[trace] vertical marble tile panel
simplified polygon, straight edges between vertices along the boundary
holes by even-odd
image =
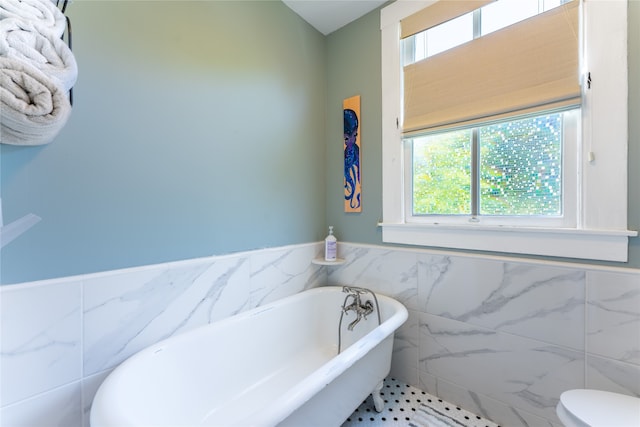
[[[587,275],[587,352],[629,363],[640,365],[640,273],[621,273],[605,271],[590,271]]]
[[[5,286],[0,288],[0,323],[1,327],[0,340],[1,406],[7,405],[79,379],[81,374],[81,286],[79,282],[42,282],[42,284]]]
[[[473,413],[477,414],[498,424],[505,427],[515,426],[524,427],[561,427],[562,425],[557,418],[551,420],[531,414],[523,410],[511,406],[482,394],[467,390],[449,382],[439,379],[437,391],[436,395],[446,401],[456,404]]]
[[[304,290],[313,288],[324,284],[326,273],[324,269],[310,262],[319,255],[320,244],[310,244],[274,249],[268,249],[250,254],[251,272],[250,286],[251,290],[251,306],[255,307],[289,296]]]
[[[385,249],[376,247],[342,244],[342,256],[347,261],[343,265],[330,268],[328,272],[328,283],[334,285],[348,285],[364,287],[392,297],[404,304],[409,309],[417,309],[417,254],[413,251]]]
[[[90,413],[93,400],[101,384],[112,371],[113,370],[107,370],[91,376],[83,378],[81,386],[82,386],[82,423],[83,427],[90,427]]]
[[[247,258],[243,257],[212,258],[172,264],[102,276],[86,281],[84,291],[84,376],[90,375],[115,366],[133,354],[152,344],[178,333],[242,310],[247,306],[248,294],[248,275]]]
[[[0,409],[0,419],[2,427],[82,427],[80,382],[78,381],[49,391]]]
[[[168,319],[180,319],[179,323],[166,326],[176,328],[171,331],[171,335],[223,319],[241,312],[250,307],[250,265],[248,256],[226,256],[187,263],[169,264],[169,269],[188,270],[192,268],[199,268],[199,264],[205,264],[206,268],[167,308],[165,314]]]
[[[608,391],[640,397],[640,366],[610,359],[587,354],[586,379],[585,387]]]
[[[394,337],[391,374],[394,378],[410,384],[417,384],[418,354],[418,329],[419,313],[409,309],[409,316],[406,322],[396,331]]]
[[[459,321],[580,350],[584,349],[584,272],[580,270],[476,258],[434,255],[420,255],[419,260],[419,306],[421,311]]]
[[[584,360],[583,353],[552,345],[423,313],[420,320],[421,337],[419,358],[420,370],[474,392],[483,394],[543,418],[552,419],[555,415],[555,407],[561,392],[568,389],[581,387],[584,382]]]
[[[169,336],[168,332],[162,332],[160,336],[144,340],[138,338],[153,321],[164,313],[170,302],[182,292],[187,282],[175,278],[166,264],[146,268],[103,275],[87,280],[84,287],[84,376],[91,375],[102,370],[114,367],[136,352],[156,341]],[[190,276],[196,279],[206,268],[202,267]]]
[[[438,381],[437,377],[421,371],[418,372],[419,377],[418,381],[415,385],[417,388],[435,396],[438,396],[438,389],[437,387]]]

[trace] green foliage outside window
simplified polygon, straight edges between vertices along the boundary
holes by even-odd
[[[471,154],[472,134],[471,130],[462,130],[413,139],[413,196],[414,214],[443,214],[447,215],[464,214],[469,214],[471,207]]]

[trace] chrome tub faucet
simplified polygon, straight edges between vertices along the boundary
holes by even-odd
[[[348,314],[349,311],[354,311],[356,314],[356,319],[349,324],[347,328],[349,331],[353,331],[354,326],[361,321],[364,316],[365,320],[367,316],[373,312],[374,308],[373,302],[371,300],[367,300],[362,304],[361,295],[371,291],[361,288],[344,286],[342,291],[348,294],[342,308],[344,314]],[[351,303],[347,305],[350,297],[351,299]]]

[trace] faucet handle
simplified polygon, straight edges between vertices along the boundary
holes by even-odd
[[[367,300],[362,307],[363,307],[364,310],[363,313],[365,317],[365,320],[367,315],[372,313],[374,309],[374,306],[372,301],[371,300]]]

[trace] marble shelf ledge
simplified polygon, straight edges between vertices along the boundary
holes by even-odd
[[[340,258],[338,258],[334,261],[328,261],[323,258],[316,258],[312,260],[312,263],[317,265],[332,266],[344,264],[347,260]]]

